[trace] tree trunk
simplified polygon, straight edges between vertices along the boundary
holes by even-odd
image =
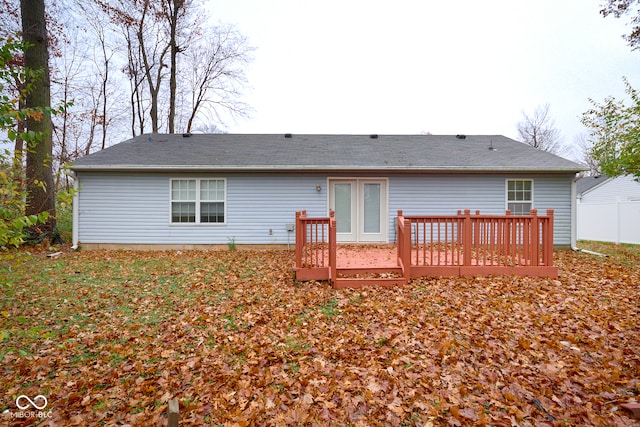
[[[182,5],[182,0],[173,0],[169,2],[170,8],[169,25],[170,23],[170,44],[171,48],[170,55],[170,79],[169,83],[170,89],[170,96],[168,122],[169,133],[175,133],[176,98],[177,82],[176,83],[177,64],[177,55],[178,51],[177,40],[177,30],[179,10]]]
[[[39,227],[43,234],[51,236],[55,223],[55,204],[52,165],[52,125],[50,113],[45,112],[39,121],[32,118],[27,119],[26,124],[27,130],[36,132],[39,137],[27,143],[26,158],[27,202],[26,211],[27,215],[49,212],[50,216],[46,224]],[[24,58],[24,66],[29,69],[36,70],[41,70],[42,74],[34,84],[32,89],[26,96],[25,104],[26,108],[45,108],[50,107],[50,83],[48,59],[47,33],[46,29],[44,0],[20,0],[21,7],[23,38],[30,46],[26,48]]]

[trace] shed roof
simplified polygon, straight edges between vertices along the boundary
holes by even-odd
[[[390,171],[428,171],[505,172],[509,171],[530,172],[577,172],[585,169],[581,165],[500,135],[472,135],[463,137],[454,135],[328,135],[306,134],[168,134],[143,134],[77,160],[70,167],[77,171],[95,170],[198,171],[293,171],[297,170]]]
[[[586,176],[579,179],[576,183],[576,192],[578,196],[579,196],[588,191],[589,191],[595,187],[608,181],[611,178],[604,176]]]

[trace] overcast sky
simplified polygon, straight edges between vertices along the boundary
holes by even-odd
[[[601,101],[608,95],[624,97],[622,77],[626,76],[634,87],[640,88],[640,52],[632,52],[621,36],[629,30],[628,19],[603,18],[599,14],[600,0],[506,0],[494,1],[460,0],[453,2],[422,0],[379,1],[375,0],[208,0],[215,20],[235,24],[257,50],[247,72],[250,86],[244,99],[255,109],[251,118],[228,123],[227,131],[234,133],[377,133],[414,134],[424,132],[436,134],[499,134],[517,138],[516,125],[522,118],[522,111],[530,113],[538,106],[550,103],[550,112],[566,143],[573,143],[577,135],[584,131],[578,117],[589,108],[588,97]]]

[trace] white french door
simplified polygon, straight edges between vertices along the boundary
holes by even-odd
[[[335,211],[337,230],[337,242],[388,242],[387,179],[355,178],[347,179],[329,179],[329,208]]]

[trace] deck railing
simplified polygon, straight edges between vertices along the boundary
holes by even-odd
[[[450,216],[404,216],[400,209],[397,220],[397,262],[404,279],[429,276],[519,275],[557,277],[557,268],[553,266],[553,210],[547,210],[546,215],[540,216],[533,209],[529,215],[513,215],[508,211],[503,215],[481,215],[478,210],[473,215],[469,210]],[[332,210],[329,217],[307,217],[306,211],[296,211],[295,275],[297,280],[328,280],[335,285],[338,278],[337,260],[336,219]]]
[[[398,263],[403,269],[405,277],[412,277],[440,275],[459,275],[464,276],[490,274],[510,274],[557,277],[557,269],[553,265],[553,210],[547,210],[546,216],[538,216],[537,210],[531,210],[530,215],[513,215],[508,211],[503,215],[480,215],[479,210],[472,214],[469,209],[454,216],[404,216],[402,211],[398,211],[397,227]]]
[[[296,280],[331,280],[336,277],[336,222],[333,210],[328,217],[306,217],[306,211],[296,211],[296,251],[295,262]]]

